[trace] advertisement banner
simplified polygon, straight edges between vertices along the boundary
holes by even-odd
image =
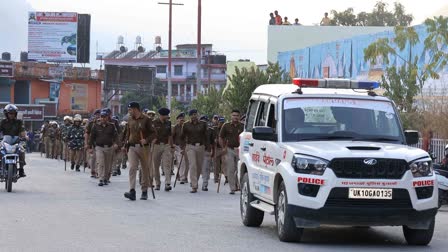
[[[77,32],[78,14],[76,13],[64,12],[29,12],[28,21],[28,59],[32,61],[68,62],[77,62]]]
[[[0,77],[6,77],[8,78],[13,77],[13,67],[12,62],[0,62]]]
[[[17,105],[18,109],[18,115],[22,117],[22,120],[27,121],[43,121],[44,119],[44,106],[42,105]]]
[[[88,109],[88,85],[86,84],[70,84],[72,85],[71,94],[71,110],[73,111],[86,112]]]

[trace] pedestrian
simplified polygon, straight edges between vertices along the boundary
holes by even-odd
[[[219,142],[219,134],[221,129],[225,122],[225,118],[223,117],[219,117],[218,120],[218,124],[214,126],[213,131],[214,145],[215,145],[214,149],[215,149],[213,158],[214,166],[214,182],[218,184],[221,173],[225,176],[227,182],[227,174],[225,168],[222,161],[223,161],[223,149],[220,143]]]
[[[151,157],[150,140],[152,138],[157,139],[157,134],[153,126],[151,119],[143,114],[140,110],[140,105],[136,102],[130,102],[128,105],[128,109],[129,117],[125,137],[128,148],[129,146],[128,156],[130,165],[129,169],[130,191],[124,194],[125,197],[133,201],[136,199],[136,193],[135,189],[136,183],[136,178],[139,162],[141,165],[141,189],[142,191],[141,200],[147,200],[148,197],[147,192],[148,188],[153,186],[152,176],[150,168]],[[123,151],[127,151],[124,148]]]
[[[74,122],[73,126],[69,130],[67,139],[69,140],[68,146],[70,150],[71,170],[74,170],[76,164],[76,171],[80,173],[80,167],[82,160],[82,153],[84,149],[84,135],[85,131],[84,130],[81,126],[82,120],[81,116],[78,113],[74,118]]]
[[[41,137],[44,148],[45,156],[46,158],[50,158],[50,151],[48,135],[48,130],[50,126],[50,123],[47,119],[42,126],[41,129]]]
[[[146,114],[151,120],[155,120],[156,113],[154,112],[156,111],[148,110]]]
[[[208,183],[210,178],[211,166],[212,157],[214,154],[213,128],[212,125],[208,125],[208,117],[206,116],[202,116],[199,120],[207,125],[206,137],[209,144],[207,145],[206,146],[203,159],[202,166],[201,174],[202,176],[202,191],[208,191]]]
[[[100,116],[100,121],[93,125],[90,135],[89,142],[89,150],[91,153],[95,149],[98,165],[99,181],[99,186],[108,185],[109,181],[109,177],[108,177],[111,172],[109,171],[112,167],[113,156],[115,151],[118,149],[118,132],[114,124],[115,123],[110,122],[108,116],[108,111],[101,111]]]
[[[87,151],[86,158],[87,163],[91,170],[91,177],[93,178],[97,178],[98,176],[96,160],[96,155],[95,151],[89,152],[91,151]],[[92,116],[87,124],[85,132],[85,142],[88,143],[88,139],[89,140],[92,127],[94,126],[99,119],[101,110],[97,109],[96,111],[95,109],[93,116]],[[89,150],[89,146],[87,144],[84,149]]]
[[[289,22],[287,17],[284,17],[284,21],[282,25],[291,25],[291,23]]]
[[[238,181],[237,176],[238,151],[239,145],[239,135],[243,132],[244,128],[243,124],[240,121],[240,114],[241,114],[239,110],[233,109],[231,115],[231,122],[225,123],[222,128],[220,132],[220,136],[219,140],[221,145],[225,149],[226,155],[224,159],[225,166],[226,166],[228,182],[231,190],[230,194],[234,194],[238,189],[237,185]]]
[[[56,159],[57,151],[57,133],[58,135],[57,128],[57,124],[55,121],[51,121],[49,126],[47,135],[49,143],[49,158],[54,159]]]
[[[296,18],[294,24],[294,25],[299,26],[303,25],[300,23],[299,24],[299,20],[300,19]]]
[[[176,118],[177,122],[175,126],[174,126],[172,130],[172,134],[173,142],[175,146],[175,155],[179,172],[178,170],[180,184],[183,184],[188,183],[188,177],[189,167],[188,160],[187,156],[183,151],[185,144],[181,135],[183,125],[185,122],[185,113],[180,113]],[[180,163],[181,161],[182,159],[182,163]]]
[[[117,160],[115,164],[115,171],[120,171],[119,174],[121,174],[121,168],[125,169],[126,167],[127,154],[126,156],[125,154],[121,151],[119,151],[114,154],[115,155],[117,156]],[[126,121],[122,121],[120,124],[118,132],[118,143],[117,143],[120,150],[122,149],[120,148],[124,147],[124,140],[125,130],[127,122]]]
[[[324,16],[321,21],[320,24],[322,26],[327,26],[331,25],[331,21],[329,17],[328,18],[328,13],[326,12],[325,11]]]
[[[155,181],[156,185],[155,190],[160,190],[161,183],[160,176],[160,164],[162,167],[162,169],[165,175],[165,186],[164,190],[169,191],[172,189],[171,184],[171,177],[174,148],[172,137],[171,123],[168,119],[170,113],[170,109],[165,108],[158,109],[159,117],[153,121],[154,128],[157,132],[157,138],[153,147],[152,158],[152,167]]]
[[[70,129],[72,122],[73,119],[69,116],[65,116],[64,119],[64,123],[61,127],[61,131],[62,149],[62,156],[64,161],[69,161],[69,156],[67,138],[69,129]]]
[[[272,13],[270,13],[270,16],[269,25],[275,25],[276,24],[274,14]]]
[[[277,10],[274,11],[275,17],[275,25],[282,25],[282,17],[279,15]]]
[[[182,137],[186,145],[184,150],[188,157],[190,173],[191,189],[192,187],[191,193],[196,193],[198,188],[198,175],[202,169],[202,163],[204,156],[205,150],[209,143],[208,143],[206,135],[207,131],[207,125],[204,123],[199,121],[198,115],[198,111],[195,109],[191,109],[189,113],[190,120],[184,123],[182,130]]]

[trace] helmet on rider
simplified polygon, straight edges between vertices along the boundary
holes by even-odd
[[[13,104],[9,104],[5,106],[4,111],[3,111],[6,118],[8,118],[8,114],[13,113],[11,114],[15,114],[15,116],[17,116],[18,110],[17,106],[16,106]]]

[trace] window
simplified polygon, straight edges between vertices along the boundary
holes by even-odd
[[[269,113],[268,119],[267,126],[272,128],[274,129],[276,128],[275,113],[275,108],[274,104],[270,104]]]
[[[156,66],[156,70],[158,74],[166,74],[167,72],[167,66],[165,65],[158,65],[160,66]]]
[[[255,125],[258,126],[266,126],[267,117],[268,111],[268,107],[265,102],[263,102],[260,104],[260,108],[257,115],[257,120]]]
[[[250,131],[252,131],[255,119],[256,113],[258,106],[259,103],[260,102],[251,100],[248,114],[246,126],[246,131],[252,132]]]
[[[175,65],[174,68],[174,75],[177,76],[182,76],[183,74],[183,66],[181,65]]]

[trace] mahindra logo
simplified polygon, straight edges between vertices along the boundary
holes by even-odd
[[[377,160],[375,159],[366,159],[362,162],[364,162],[364,164],[368,165],[373,166],[377,164]]]

